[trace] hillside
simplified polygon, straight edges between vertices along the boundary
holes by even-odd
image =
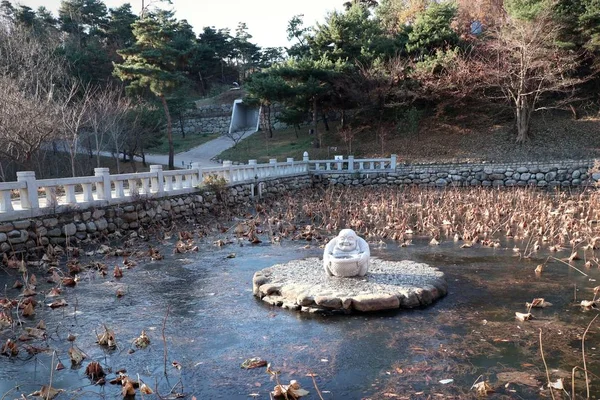
[[[358,157],[376,157],[387,156],[392,153],[397,154],[399,162],[416,163],[542,161],[549,160],[600,158],[600,116],[588,116],[575,120],[569,112],[546,112],[535,115],[532,123],[531,140],[523,144],[515,144],[516,136],[510,119],[495,122],[484,118],[472,118],[468,121],[446,120],[425,117],[421,122],[417,133],[389,132],[382,146],[381,140],[372,132],[367,130],[354,138],[352,154]],[[231,149],[221,154],[220,158],[242,162],[253,158],[265,163],[270,158],[277,158],[284,161],[286,157],[301,158],[303,152],[308,151],[311,159],[321,159],[330,158],[335,154],[348,155],[348,147],[337,133],[337,127],[332,122],[330,132],[326,132],[324,136],[325,146],[319,150],[310,145],[314,137],[307,134],[308,127],[303,127],[300,131],[297,139],[293,129],[275,130],[273,139],[269,139],[263,134],[259,133],[241,142],[235,149]]]

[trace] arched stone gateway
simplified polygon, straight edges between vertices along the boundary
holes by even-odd
[[[253,279],[253,292],[255,296],[270,304],[289,309],[311,312],[329,312],[334,311],[346,313],[411,308],[428,305],[447,294],[447,286],[443,272],[426,264],[406,260],[400,261],[388,261],[375,258],[370,258],[368,273],[364,276],[344,277],[330,276],[323,271],[323,261],[317,258],[291,261],[285,264],[278,264],[255,273]]]

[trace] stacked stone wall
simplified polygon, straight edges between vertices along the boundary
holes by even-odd
[[[231,121],[231,117],[233,105],[231,104],[219,104],[217,105],[212,105],[202,106],[188,112],[184,115],[183,128],[186,133],[224,133],[228,132]]]
[[[356,173],[347,172],[341,173],[324,173],[320,175],[325,184],[343,186],[400,185],[413,185],[421,187],[474,186],[512,187],[517,186],[554,187],[577,187],[592,184],[600,179],[600,174],[589,174],[589,168],[593,165],[593,161],[566,161],[559,163],[496,164],[492,165],[482,164],[454,164],[397,166],[396,171],[391,173],[378,173],[374,172]]]
[[[123,235],[129,232],[163,222],[168,223],[180,220],[193,220],[197,217],[211,213],[216,214],[225,207],[237,205],[250,204],[258,195],[258,185],[243,184],[224,188],[218,193],[203,191],[190,194],[158,199],[150,197],[128,204],[79,211],[75,209],[56,215],[0,223],[0,254],[20,253],[26,251],[41,251],[49,244],[74,244],[83,240],[99,238],[117,232]],[[261,197],[266,198],[278,196],[293,191],[304,189],[313,185],[309,175],[300,176],[269,180],[261,183]]]

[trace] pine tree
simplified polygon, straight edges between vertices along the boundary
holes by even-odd
[[[169,169],[174,169],[174,155],[172,135],[172,124],[167,99],[186,79],[182,72],[185,66],[180,64],[188,59],[182,53],[181,44],[176,41],[180,25],[178,21],[174,19],[171,11],[160,10],[152,13],[147,13],[144,18],[135,22],[133,26],[133,33],[137,42],[132,46],[118,52],[125,61],[121,64],[114,64],[115,69],[114,74],[128,84],[127,91],[134,92],[143,89],[148,89],[159,98],[163,106],[167,122],[167,135],[169,146],[169,160],[168,165]]]

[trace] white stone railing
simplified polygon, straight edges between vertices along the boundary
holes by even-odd
[[[391,172],[396,171],[397,157],[394,153],[390,158],[386,158],[356,159],[351,155],[346,159],[341,158],[341,156],[335,156],[340,158],[339,159],[331,160],[310,160],[306,159],[310,166],[309,171],[316,173],[335,173],[336,171],[343,172]]]
[[[288,157],[284,163],[272,158],[269,163],[259,164],[254,159],[243,165],[234,165],[229,161],[225,161],[221,167],[203,167],[198,163],[192,163],[190,169],[164,171],[162,165],[150,165],[150,172],[111,175],[108,168],[94,168],[95,176],[52,179],[36,179],[34,171],[18,171],[16,182],[0,183],[0,221],[39,216],[63,211],[70,207],[85,208],[130,202],[140,196],[163,197],[192,192],[202,185],[208,177],[221,178],[229,185],[244,183],[258,184],[264,180],[314,173],[340,172],[345,173],[356,171],[373,172],[393,172],[396,167],[396,156],[382,159],[355,159],[352,155],[346,159],[324,160],[310,160],[306,151],[301,162]]]

